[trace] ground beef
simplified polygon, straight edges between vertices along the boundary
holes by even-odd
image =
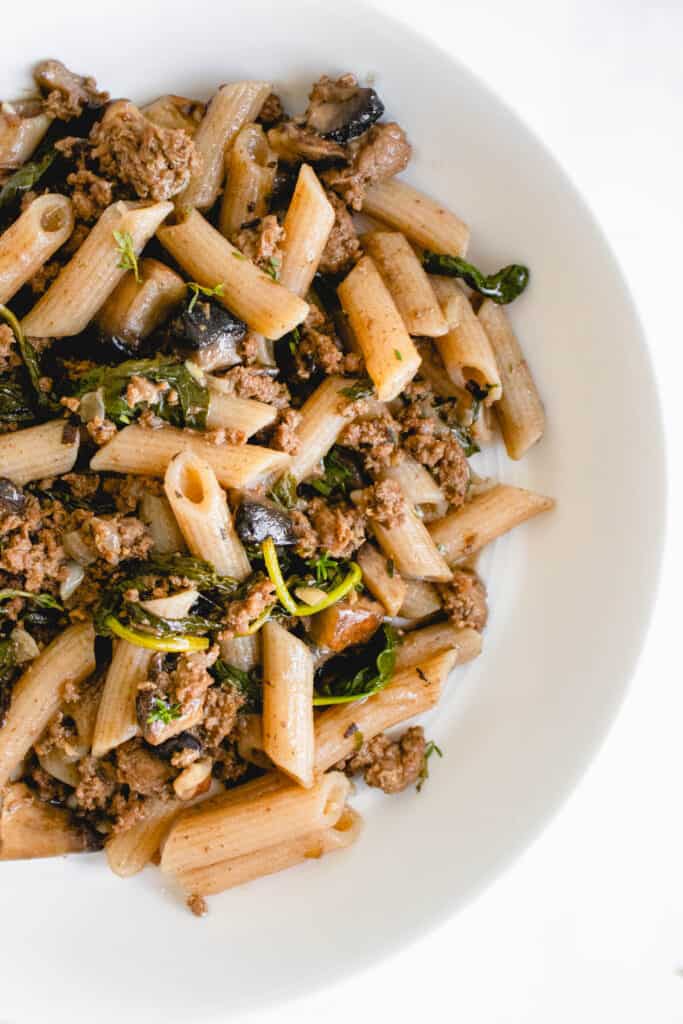
[[[289,405],[290,397],[287,387],[276,380],[266,371],[236,366],[228,371],[221,379],[231,385],[231,391],[236,397],[256,399],[277,408],[283,408]]]
[[[459,628],[470,627],[480,631],[485,627],[488,616],[487,595],[484,583],[475,572],[458,569],[454,569],[453,578],[449,583],[437,586],[444,610],[455,625]]]
[[[278,421],[269,441],[269,446],[295,456],[300,450],[300,441],[297,430],[302,418],[300,412],[290,408],[281,411]]]
[[[21,514],[11,513],[0,514],[0,570],[19,580],[22,585],[16,587],[34,593],[45,591],[56,593],[63,578],[67,558],[61,543],[62,533],[67,520],[67,514],[59,502],[53,502],[50,511],[43,510],[35,497],[29,496]]]
[[[58,119],[68,121],[81,115],[85,107],[95,108],[103,106],[109,99],[109,93],[98,91],[95,78],[80,76],[67,69],[59,60],[45,60],[36,66],[33,75],[37,85],[47,95],[44,102],[45,112]]]
[[[77,767],[80,779],[79,783],[74,792],[75,801],[80,809],[86,811],[105,810],[116,790],[116,773],[113,764],[106,760],[87,755],[78,762]]]
[[[233,783],[242,777],[246,772],[249,766],[239,755],[231,742],[225,741],[223,745],[213,751],[214,761],[212,773],[215,778],[226,783]]]
[[[334,766],[350,775],[362,771],[366,783],[371,786],[380,788],[386,793],[396,793],[419,781],[424,762],[426,745],[422,726],[414,726],[407,729],[397,742],[392,740],[384,734],[380,734],[363,743],[355,754]]]
[[[139,199],[167,200],[181,192],[188,184],[191,176],[199,170],[200,159],[190,135],[183,129],[169,129],[160,127],[147,120],[137,107],[127,101],[120,101],[110,106],[102,120],[93,127],[90,136],[92,159],[97,160],[102,173],[131,187]]]
[[[353,210],[361,210],[366,189],[372,185],[385,181],[405,169],[411,157],[411,147],[404,132],[397,123],[390,122],[374,126],[358,140],[349,144],[348,149],[353,154],[349,165],[342,168],[336,168],[325,171],[322,175],[324,183],[338,193]]]
[[[131,378],[126,390],[125,399],[128,405],[132,408],[139,404],[145,403],[149,405],[156,405],[170,388],[168,381],[155,382],[143,376],[133,375]]]
[[[90,223],[97,220],[106,207],[110,205],[113,199],[111,182],[86,169],[81,169],[68,175],[66,180],[73,190],[71,196],[75,215],[78,220]]]
[[[399,526],[404,520],[408,511],[408,505],[399,485],[395,481],[388,479],[374,484],[363,491],[359,505],[364,511],[368,518],[390,529]]]
[[[135,738],[121,745],[116,748],[116,778],[119,783],[129,786],[131,791],[143,796],[160,795],[166,788],[172,773],[167,763],[152,753],[140,738]]]
[[[67,718],[62,712],[58,711],[41,737],[33,746],[38,755],[43,756],[53,750],[58,749],[68,754],[77,735],[76,726],[72,719]]]
[[[345,354],[335,333],[333,324],[313,303],[305,320],[299,327],[299,340],[294,353],[296,375],[303,380],[309,379],[314,373],[321,371],[327,375],[359,372],[361,359],[356,353]]]
[[[283,106],[280,97],[275,93],[270,93],[264,102],[257,118],[257,123],[270,127],[283,120],[284,116]]]
[[[44,770],[37,763],[30,766],[26,777],[33,783],[38,797],[41,801],[48,803],[64,803],[69,795],[70,791],[66,785]]]
[[[126,831],[143,818],[144,814],[144,800],[135,793],[128,793],[116,792],[112,798],[108,810],[109,816],[113,818],[111,833],[115,835]]]
[[[197,725],[202,720],[206,691],[215,682],[208,670],[214,663],[218,655],[218,648],[215,644],[210,650],[181,654],[178,658],[174,668],[167,670],[164,666],[163,656],[154,657],[148,678],[138,686],[137,708],[138,718],[145,739],[155,746]],[[154,713],[159,703],[174,709],[174,715],[167,722]]]
[[[396,414],[400,424],[405,449],[419,462],[430,469],[441,487],[448,502],[455,507],[462,505],[468,490],[470,479],[469,465],[462,447],[453,433],[434,412],[434,396],[430,386],[425,382],[413,382],[406,388],[405,395],[409,402]]]
[[[270,214],[262,219],[247,227],[243,227],[232,239],[237,248],[247,257],[263,269],[267,270],[273,276],[277,277],[282,261],[282,246],[285,236],[284,228],[279,224],[276,215]]]
[[[344,429],[339,439],[339,444],[361,452],[363,456],[366,469],[372,473],[379,471],[396,460],[400,435],[400,427],[388,412],[380,416],[354,420]]]
[[[144,495],[149,494],[156,496],[164,495],[163,485],[161,481],[152,477],[128,475],[124,476],[117,475],[105,480],[103,484],[103,490],[113,498],[117,512],[126,515],[136,511],[140,502]]]
[[[205,898],[199,895],[189,895],[186,900],[186,905],[193,915],[200,917],[205,916],[208,912],[208,906]]]
[[[97,446],[101,446],[106,444],[113,439],[117,432],[117,428],[114,422],[106,418],[103,418],[98,416],[88,421],[86,427],[89,435]]]
[[[57,260],[52,260],[43,265],[30,280],[30,284],[31,290],[34,295],[41,295],[48,289],[62,268],[61,263]]]
[[[2,323],[0,326],[0,373],[11,370],[21,364],[21,360],[15,348],[16,339],[13,330],[6,324]]]
[[[219,636],[220,641],[231,639],[235,636],[246,633],[249,627],[275,600],[275,588],[270,580],[261,580],[252,584],[244,598],[231,601],[226,608],[225,625]]]
[[[293,510],[291,514],[294,530],[297,537],[297,552],[304,558],[312,558],[316,553],[325,551],[335,558],[347,559],[365,541],[365,517],[362,511],[347,504],[331,506],[323,498],[314,498],[309,503],[305,513],[299,510]]]
[[[204,709],[204,717],[200,731],[207,747],[218,747],[232,731],[235,725],[238,712],[245,702],[245,698],[234,686],[213,686],[207,691]]]
[[[90,499],[98,491],[100,484],[100,476],[95,473],[89,473],[85,474],[72,472],[63,475],[60,479],[69,486],[72,495],[79,500]]]
[[[247,440],[247,435],[243,430],[233,427],[223,427],[212,430],[206,431],[202,435],[204,441],[214,446],[228,445],[237,446],[245,444]]]
[[[327,196],[335,211],[335,220],[318,268],[319,272],[325,274],[339,274],[348,272],[362,255],[362,251],[354,224],[345,202],[333,192],[328,190]]]
[[[146,524],[134,517],[116,515],[101,517],[94,516],[83,525],[82,532],[85,543],[91,545],[100,557],[110,565],[115,566],[121,561],[132,558],[145,559],[153,545],[153,539]]]
[[[331,140],[325,139],[313,130],[290,121],[278,125],[268,131],[268,141],[270,146],[281,159],[290,163],[306,162],[314,164],[321,161],[330,162],[345,162],[347,157],[344,147]]]

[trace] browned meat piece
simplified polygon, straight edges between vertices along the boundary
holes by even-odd
[[[325,551],[335,558],[348,558],[365,540],[365,517],[361,511],[346,504],[331,506],[321,498],[313,498],[309,504],[305,513],[299,510],[293,510],[291,514],[292,521],[297,538],[297,551],[303,558],[310,558],[318,551]]]
[[[366,468],[371,472],[377,472],[394,461],[397,454],[400,434],[399,426],[390,414],[355,420],[344,429],[338,441],[342,445],[360,451],[363,455]]]
[[[158,795],[163,792],[171,776],[168,764],[150,752],[141,739],[137,738],[125,743],[116,748],[116,759],[117,781],[121,784],[128,785],[131,791],[142,796]]]
[[[284,119],[284,110],[279,96],[275,93],[271,93],[265,100],[257,118],[257,123],[270,127]]]
[[[410,435],[404,440],[405,447],[416,460],[431,469],[447,500],[455,507],[463,504],[469,486],[470,476],[469,464],[462,448],[454,435],[445,432],[436,434],[432,430],[435,421],[426,420],[418,433]]]
[[[404,132],[397,123],[391,122],[374,126],[356,143],[351,143],[349,149],[353,151],[353,157],[349,166],[327,170],[321,175],[325,184],[336,191],[353,210],[361,210],[366,189],[372,185],[385,181],[404,170],[410,160],[411,147]]]
[[[116,773],[113,765],[108,761],[88,755],[79,761],[77,767],[81,781],[73,793],[79,809],[86,811],[105,810],[116,790]]]
[[[153,539],[146,524],[134,517],[124,517],[114,515],[105,517],[94,516],[84,524],[82,531],[86,545],[90,543],[99,556],[109,564],[115,566],[121,561],[131,558],[145,558],[153,544]]]
[[[311,129],[292,122],[286,122],[268,130],[268,141],[271,147],[282,160],[292,163],[305,162],[314,163],[324,161],[345,162],[347,155],[344,147],[333,141],[322,138],[318,133]]]
[[[201,895],[189,895],[186,900],[186,904],[188,908],[194,916],[201,917],[205,916],[208,912],[208,906],[206,900]]]
[[[98,161],[101,172],[130,186],[140,199],[167,200],[178,194],[187,185],[192,174],[198,170],[200,159],[191,137],[182,129],[168,129],[159,127],[151,122],[130,102],[121,100],[111,105],[100,122],[93,127],[90,138],[93,147],[90,156]]]
[[[162,396],[166,394],[170,388],[168,381],[155,382],[146,377],[133,375],[126,389],[125,399],[128,405],[132,408],[139,404],[144,403],[151,405],[158,404]]]
[[[117,428],[114,422],[106,418],[97,416],[87,422],[86,426],[88,433],[94,442],[99,446],[107,444],[117,434]]]
[[[354,594],[311,618],[311,638],[317,646],[338,652],[352,645],[366,643],[381,625],[384,615],[384,608],[377,602],[365,597],[358,597]]]
[[[357,753],[334,767],[352,775],[362,770],[365,781],[368,785],[381,788],[385,793],[396,793],[417,782],[420,777],[424,761],[426,745],[422,726],[414,726],[407,729],[398,741],[393,741],[384,734],[380,734],[363,743]]]
[[[15,368],[21,364],[21,360],[17,353],[15,345],[16,339],[14,333],[8,325],[4,323],[0,325],[0,373]]]
[[[300,446],[300,440],[296,432],[301,420],[301,414],[296,410],[290,408],[282,411],[269,442],[269,447],[294,455],[298,453]]]
[[[138,686],[137,709],[138,719],[145,740],[155,746],[199,724],[203,716],[206,691],[215,682],[208,670],[214,663],[218,655],[218,647],[214,646],[208,650],[180,655],[173,670],[167,672],[163,666],[163,658],[157,657],[153,660],[149,679]]]
[[[0,570],[20,579],[22,585],[14,584],[19,588],[35,593],[41,591],[56,592],[63,577],[67,557],[61,542],[62,533],[68,516],[60,503],[55,502],[50,511],[43,511],[37,499],[31,496],[27,500],[21,514],[10,512],[0,513]]]
[[[151,477],[127,475],[123,476],[116,476],[104,481],[103,490],[112,496],[118,512],[125,515],[135,512],[142,498],[146,494],[158,496],[163,495],[163,485],[161,481]]]
[[[484,583],[475,572],[455,568],[452,581],[438,587],[444,610],[455,625],[459,628],[469,627],[481,631],[485,627],[488,616],[487,595]]]
[[[354,224],[345,202],[332,191],[328,191],[327,196],[335,212],[335,220],[319,265],[319,271],[324,274],[339,274],[348,272],[362,255],[362,251]]]
[[[95,79],[89,76],[80,76],[67,69],[64,64],[56,60],[48,60],[38,63],[33,74],[38,87],[47,94],[44,105],[47,113],[56,118],[67,121],[80,116],[85,107],[96,108],[103,106],[109,99],[109,93],[98,91]]]
[[[359,505],[364,511],[368,518],[376,521],[385,527],[392,528],[398,526],[403,522],[408,510],[407,503],[399,485],[394,480],[384,480],[369,487],[364,490]]]
[[[71,196],[75,215],[78,220],[86,222],[95,222],[104,210],[113,201],[113,190],[112,183],[106,179],[98,176],[86,169],[80,169],[67,175],[67,184],[73,188]]]
[[[282,260],[282,244],[285,234],[275,215],[269,214],[252,226],[242,228],[232,240],[236,247],[246,256],[259,266],[269,271],[273,276],[277,277]]]
[[[244,634],[257,618],[271,605],[275,602],[275,589],[270,580],[262,580],[252,584],[245,598],[229,602],[226,608],[226,625],[219,635],[220,641],[232,638],[236,635]]]
[[[290,397],[287,387],[273,378],[267,371],[259,370],[236,366],[223,375],[220,379],[230,384],[234,395],[241,398],[253,398],[271,405],[277,408],[282,408],[288,405]]]
[[[206,695],[204,715],[200,734],[204,736],[207,748],[218,747],[231,732],[235,726],[238,712],[244,703],[245,697],[234,687],[217,685],[210,688]]]

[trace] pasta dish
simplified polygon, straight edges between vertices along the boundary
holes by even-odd
[[[0,106],[0,861],[103,849],[113,872],[128,878],[153,861],[200,916],[207,896],[353,844],[362,826],[350,801],[354,777],[389,793],[422,788],[439,748],[413,719],[436,705],[454,668],[480,655],[488,595],[475,565],[478,552],[495,538],[553,506],[552,498],[478,476],[468,461],[483,447],[499,443],[518,461],[544,434],[544,409],[505,308],[526,289],[530,272],[518,263],[488,275],[466,259],[470,229],[457,215],[401,178],[412,151],[404,128],[386,118],[380,95],[350,74],[315,81],[304,113],[288,114],[269,81],[221,84],[208,103],[170,94],[141,106],[100,91],[95,81],[48,59],[35,67],[36,96]]]

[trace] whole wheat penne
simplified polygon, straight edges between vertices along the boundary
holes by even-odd
[[[461,664],[473,659],[481,653],[482,645],[481,633],[468,627],[460,629],[448,622],[443,622],[410,631],[405,636],[396,653],[395,670],[399,671],[422,664],[432,657],[446,650],[454,650],[457,654],[457,664]]]
[[[190,450],[210,464],[221,486],[242,489],[253,487],[273,476],[287,470],[291,459],[287,454],[256,445],[212,445],[204,439],[200,433],[195,434],[169,426],[151,430],[132,424],[121,431],[106,445],[100,448],[90,463],[92,469],[163,477],[171,458],[182,451]]]
[[[363,248],[372,258],[399,311],[409,334],[418,336],[435,337],[446,334],[448,327],[440,306],[429,279],[409,242],[401,232],[376,231],[362,235]]]
[[[479,550],[494,539],[527,520],[554,507],[555,503],[553,499],[531,491],[502,484],[498,484],[477,496],[446,517],[431,524],[429,530],[433,541],[443,553],[445,560],[450,564]]]
[[[357,553],[356,560],[362,571],[364,584],[373,596],[382,603],[389,616],[397,616],[404,601],[407,590],[407,584],[396,570],[392,563],[370,543],[365,543]]]
[[[69,472],[75,464],[78,452],[80,436],[78,431],[71,430],[66,422],[61,419],[20,430],[0,436],[0,464],[2,475],[11,479],[17,484],[22,485],[31,481]]]
[[[57,807],[41,801],[23,782],[8,785],[0,799],[0,861],[59,856],[75,852],[82,852],[95,848],[90,833],[84,826],[75,824],[72,816],[66,808]]]
[[[280,285],[248,259],[225,238],[196,210],[192,210],[186,218],[178,224],[162,228],[158,232],[158,239],[189,275],[202,286],[213,288],[219,284],[224,285],[218,298],[221,303],[247,323],[252,330],[271,339],[278,339],[302,322],[308,313],[308,304]]]
[[[499,371],[503,389],[502,397],[494,407],[509,457],[516,460],[520,459],[532,445],[542,437],[545,427],[545,417],[543,405],[530,371],[507,315],[502,307],[486,298],[479,310],[478,317],[489,339]]]
[[[207,427],[212,430],[223,428],[242,431],[247,439],[273,423],[277,417],[277,410],[268,404],[252,399],[239,398],[232,394],[223,393],[220,386],[223,382],[218,378],[206,377],[209,390],[209,407],[207,415]]]
[[[38,739],[61,704],[65,688],[70,684],[78,684],[95,670],[94,640],[95,636],[91,622],[71,626],[56,637],[31,664],[15,685],[4,725],[0,732],[0,791],[13,771]]]
[[[133,274],[125,275],[104,303],[97,316],[97,322],[104,334],[131,342],[148,337],[157,327],[163,323],[186,296],[187,287],[181,276],[157,259],[145,258],[140,260],[138,265],[141,282],[137,281]]]
[[[405,597],[399,611],[401,617],[409,619],[421,619],[433,614],[441,609],[441,602],[437,591],[433,584],[423,580],[410,579],[405,581],[406,585]]]
[[[261,663],[261,643],[260,632],[250,635],[236,636],[220,641],[221,659],[229,664],[243,671],[249,671]]]
[[[36,274],[43,265],[69,237],[73,231],[74,217],[71,201],[67,196],[49,193],[36,199],[0,237],[0,303],[7,303],[19,289]]]
[[[108,670],[98,710],[92,744],[92,755],[100,758],[112,749],[132,738],[140,732],[136,708],[136,697],[139,684],[145,680],[155,651],[132,644],[125,640],[119,639],[114,642],[113,656]],[[143,602],[142,606],[154,614],[170,618],[180,618],[187,614],[197,598],[197,591],[189,589],[171,596]]]
[[[304,163],[300,168],[294,193],[283,224],[284,229],[283,254],[279,278],[282,285],[301,297],[305,296],[313,280],[335,220],[335,213],[312,167]]]
[[[15,101],[11,103],[3,103],[0,109],[0,169],[4,172],[18,168],[28,160],[44,136],[53,120],[52,115],[43,112],[43,103],[37,99]]]
[[[272,191],[277,165],[277,157],[270,148],[262,126],[248,122],[239,132],[230,148],[226,150],[225,159],[227,175],[227,182],[220,210],[219,227],[222,234],[230,240],[238,233],[244,224],[263,217],[268,211],[268,199]]]
[[[452,573],[436,546],[423,522],[414,511],[411,504],[406,500],[403,517],[390,527],[382,524],[375,520],[369,521],[372,531],[379,545],[386,556],[391,559],[402,576],[437,582],[446,582],[452,578]],[[359,492],[355,492],[350,496],[355,500]]]
[[[269,789],[238,793],[243,787],[189,811],[174,824],[163,846],[161,868],[166,873],[176,874],[248,854],[304,834],[333,826],[341,816],[350,788],[349,780],[341,773],[333,772],[324,776],[309,790],[292,782]]]
[[[141,112],[148,120],[160,127],[171,129],[182,129],[193,138],[196,133],[199,124],[205,112],[205,104],[200,101],[173,94],[166,94],[159,97],[150,103],[140,108]]]
[[[141,500],[139,518],[148,525],[153,539],[153,549],[155,553],[163,554],[184,552],[186,548],[185,542],[167,498],[160,495],[156,495],[146,492]]]
[[[488,406],[499,400],[502,390],[501,381],[492,347],[488,337],[472,308],[469,300],[455,280],[431,275],[430,280],[438,297],[449,327],[446,334],[434,341],[450,378],[459,387],[464,388],[471,379],[481,388],[489,391],[483,403]]]
[[[265,752],[264,747],[262,721],[262,715],[254,713],[239,715],[237,729],[237,750],[240,757],[249,762],[266,769],[272,770],[274,766],[270,758]]]
[[[420,363],[420,357],[388,290],[370,257],[365,255],[339,286],[338,293],[343,308],[349,319],[351,328],[362,350],[368,373],[374,384],[378,398],[382,401],[389,401],[397,397],[415,375]]]
[[[302,786],[311,787],[313,783],[314,738],[312,701],[314,669],[313,656],[307,645],[272,619],[264,625],[262,631],[263,657],[263,748],[275,765]]]
[[[192,451],[184,451],[173,458],[166,471],[164,485],[167,497],[181,531],[191,553],[212,565],[219,574],[242,580],[250,573],[251,567],[242,543],[235,530],[225,494],[218,482],[211,466]]]
[[[469,228],[455,215],[439,203],[399,179],[395,178],[367,189],[363,204],[363,212],[401,232],[412,242],[431,251],[459,256],[466,255],[470,233]]]
[[[318,859],[328,853],[347,848],[357,840],[362,826],[362,819],[358,813],[347,805],[336,823],[331,827],[287,840],[282,843],[232,859],[178,874],[175,879],[183,891],[189,894],[206,896],[215,894],[259,878],[284,870],[311,859]]]
[[[223,181],[225,153],[244,124],[255,119],[264,101],[271,91],[271,84],[266,82],[246,81],[221,86],[211,100],[204,116],[194,136],[194,142],[200,158],[200,167],[192,177],[189,184],[176,200],[179,208],[194,206],[202,210],[210,208],[216,201]]]
[[[321,713],[316,719],[315,736],[315,774],[325,772],[333,765],[352,754],[357,749],[359,733],[364,742],[386,730],[433,707],[437,702],[449,673],[457,662],[457,651],[449,650],[438,654],[418,666],[397,672],[389,685],[378,693],[364,701],[341,704]]]
[[[77,252],[63,269],[45,294],[23,319],[22,326],[26,336],[39,338],[71,336],[80,333],[94,317],[107,298],[128,271],[122,259],[122,249],[113,233],[118,232],[120,238],[128,241],[133,252],[138,255],[174,206],[169,202],[148,203],[119,201],[107,207]]]
[[[420,370],[420,376],[427,381],[436,395],[443,398],[463,398],[462,390],[455,385],[447,373],[441,357],[431,341],[417,339],[416,344],[421,359]]]
[[[382,467],[379,479],[390,479],[398,483],[406,498],[413,505],[442,505],[445,500],[443,492],[428,469],[405,452],[399,462]]]
[[[299,441],[299,451],[293,458],[287,471],[298,481],[304,480],[317,469],[322,459],[329,451],[346,425],[350,422],[351,416],[349,409],[353,400],[345,392],[355,384],[356,380],[334,376],[326,378],[306,401],[301,409],[301,420],[296,430]]]

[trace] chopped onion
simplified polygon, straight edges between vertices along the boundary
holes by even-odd
[[[17,626],[12,631],[10,635],[15,660],[18,665],[33,660],[40,654],[40,650],[35,640],[26,630],[21,627]]]
[[[85,541],[79,531],[74,530],[67,533],[63,536],[62,543],[67,555],[81,566],[87,566],[96,560],[96,556],[92,550]]]
[[[86,423],[93,419],[97,418],[102,419],[106,418],[106,412],[102,388],[95,391],[87,393],[81,398],[78,412],[82,422]]]
[[[70,560],[67,564],[67,572],[66,577],[60,586],[60,598],[64,601],[68,600],[79,586],[83,580],[85,574],[83,566],[76,561]]]

